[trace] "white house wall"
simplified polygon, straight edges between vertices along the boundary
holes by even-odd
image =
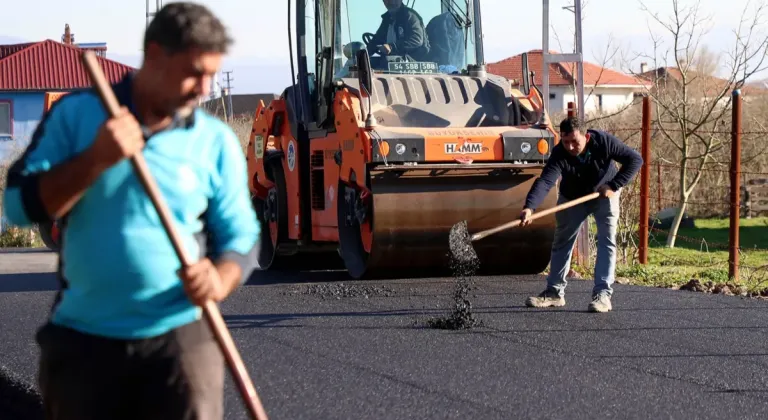
[[[642,87],[623,87],[601,86],[594,88],[587,86],[584,93],[585,101],[585,112],[588,114],[600,111],[600,100],[602,94],[602,112],[611,112],[620,109],[633,101],[635,93],[643,92]],[[555,95],[554,99],[550,98],[550,112],[553,113],[565,112],[567,108],[567,103],[572,102],[576,103],[577,99],[570,86],[555,86],[550,88],[550,92]]]
[[[561,113],[565,113],[567,109],[567,105],[568,101],[572,101],[572,99],[565,99],[570,92],[570,88],[562,86],[550,86],[550,90],[549,109],[550,114],[556,115]]]

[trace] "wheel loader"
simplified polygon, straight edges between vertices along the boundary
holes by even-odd
[[[510,80],[487,72],[484,59],[480,0],[319,0],[290,2],[288,9],[292,83],[277,99],[257,106],[246,156],[253,204],[264,227],[259,265],[265,270],[285,267],[307,270],[343,266],[354,279],[391,275],[412,277],[437,276],[450,268],[448,234],[453,224],[466,219],[470,232],[497,226],[519,217],[526,195],[559,140],[544,109],[541,91],[533,84],[526,57],[522,59],[523,80]],[[548,265],[555,216],[549,216],[528,227],[497,234],[475,245],[480,261],[480,274],[530,274],[542,272]],[[541,210],[557,204],[554,190],[541,205]]]

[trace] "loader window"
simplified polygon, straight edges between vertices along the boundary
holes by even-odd
[[[311,74],[316,74],[316,66],[315,57],[317,53],[316,45],[316,33],[315,4],[315,0],[305,0],[306,2],[304,18],[305,20],[305,29],[306,33],[305,37],[307,57],[307,72]]]
[[[465,72],[468,65],[477,63],[475,43],[474,0],[340,0],[340,16],[337,16],[336,38],[339,45],[334,49],[335,57],[342,59],[335,67],[335,77],[345,77],[359,49],[367,48],[371,56],[371,64],[376,72],[415,74],[442,73],[448,74]],[[409,14],[415,17],[419,24],[415,26],[409,24]],[[392,18],[388,11],[387,5],[397,7]],[[393,50],[382,45],[397,46]]]

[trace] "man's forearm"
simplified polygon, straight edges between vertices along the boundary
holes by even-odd
[[[49,171],[41,174],[38,181],[39,195],[42,205],[51,219],[57,219],[66,214],[77,202],[87,190],[106,168],[103,164],[99,163],[91,150],[87,150],[70,160],[55,167]]]
[[[220,277],[221,281],[223,295],[220,300],[223,300],[236,290],[236,288],[240,285],[242,277],[242,270],[240,266],[237,262],[230,260],[224,259],[216,262],[215,265]]]

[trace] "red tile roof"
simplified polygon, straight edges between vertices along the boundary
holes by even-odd
[[[584,71],[584,85],[589,86],[596,85],[600,86],[621,85],[642,86],[647,83],[638,78],[584,61],[583,65]],[[522,67],[522,54],[496,62],[488,64],[487,69],[489,73],[499,75],[510,79],[521,80],[523,76]],[[571,86],[576,78],[575,69],[575,63],[549,63],[549,86]],[[543,85],[543,55],[542,50],[530,50],[528,54],[529,71],[535,71],[534,83],[539,86]],[[557,54],[557,51],[550,51],[550,54]],[[572,74],[570,69],[574,70]]]
[[[21,44],[0,45],[0,59],[1,59],[9,55],[13,54],[35,44],[33,43],[23,43]]]
[[[46,40],[41,42],[0,46],[0,91],[39,90],[70,90],[87,88],[91,86],[90,79],[85,69],[81,63],[81,56],[82,50],[75,46],[65,44],[51,40]],[[97,58],[108,80],[112,83],[117,83],[126,73],[136,70],[132,67],[101,57]]]

